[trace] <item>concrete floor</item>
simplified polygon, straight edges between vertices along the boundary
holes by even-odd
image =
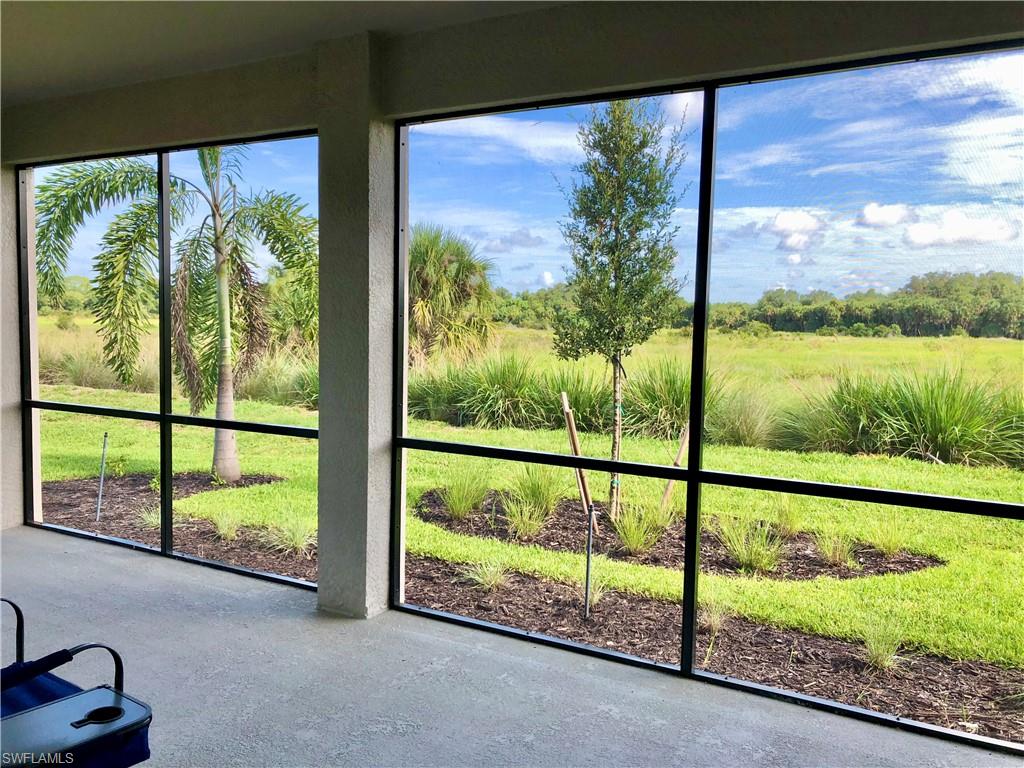
[[[2,535],[2,590],[26,611],[28,657],[86,640],[104,641],[121,650],[126,660],[126,689],[153,706],[151,742],[154,766],[489,765],[900,766],[1021,766],[1020,760],[738,692],[395,612],[367,621],[344,620],[316,613],[315,594],[49,532],[15,528]],[[109,679],[108,659],[82,656],[66,675],[84,686]],[[11,659],[10,613],[4,608],[3,663]]]

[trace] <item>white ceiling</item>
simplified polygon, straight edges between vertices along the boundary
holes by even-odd
[[[0,95],[5,106],[177,75],[209,70],[306,50],[316,42],[371,30],[393,35],[440,27],[554,5],[546,2],[33,2],[4,0],[0,5]]]

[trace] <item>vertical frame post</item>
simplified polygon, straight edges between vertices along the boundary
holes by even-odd
[[[405,498],[405,450],[393,438],[405,436],[407,404],[406,389],[407,333],[408,252],[408,126],[397,124],[395,132],[395,259],[394,325],[393,330],[393,364],[392,491],[392,523],[390,576],[391,580],[389,591],[391,606],[404,603],[404,560],[405,538],[404,512]]]
[[[35,225],[34,172],[29,168],[18,169],[16,190],[19,293],[20,381],[22,402],[37,398],[38,339],[36,329],[37,297],[35,267],[34,229]],[[38,411],[23,404],[21,409],[23,521],[27,523],[42,523],[40,460],[40,415]]]
[[[168,554],[173,551],[173,459],[172,448],[173,426],[167,417],[172,413],[172,378],[171,321],[171,245],[170,184],[169,153],[160,151],[157,159],[158,197],[159,324],[160,435],[160,487],[161,553]]]
[[[705,387],[710,255],[711,250],[717,89],[711,86],[704,88],[698,204],[696,271],[692,342],[690,421],[690,441],[687,461],[688,477],[686,493],[685,544],[681,670],[684,675],[692,675],[695,660],[699,566],[701,485],[700,472],[702,464],[703,430],[705,411]]]

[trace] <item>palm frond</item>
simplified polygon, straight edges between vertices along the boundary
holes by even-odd
[[[104,342],[103,350],[106,362],[123,384],[129,384],[134,377],[140,350],[139,338],[148,322],[145,307],[145,295],[156,292],[157,234],[157,206],[155,198],[143,198],[115,216],[102,239],[100,252],[95,259],[96,276],[93,283],[97,319]]]
[[[189,399],[191,414],[196,415],[211,402],[216,390],[219,360],[219,339],[217,331],[217,308],[213,242],[204,220],[203,224],[187,233],[178,240],[176,247],[176,265],[172,278],[171,331],[176,370]]]
[[[36,189],[36,267],[39,293],[57,305],[61,303],[63,295],[63,281],[67,266],[68,254],[76,233],[87,218],[97,213],[106,206],[119,203],[142,196],[155,196],[157,181],[155,169],[146,161],[135,158],[116,159],[67,164],[56,168]]]
[[[234,322],[232,328],[238,353],[234,371],[239,376],[244,376],[252,370],[269,345],[270,331],[266,315],[266,296],[253,271],[247,255],[246,242],[234,238],[229,251],[231,273],[230,280]]]

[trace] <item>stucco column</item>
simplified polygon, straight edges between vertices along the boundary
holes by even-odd
[[[394,292],[394,133],[392,124],[377,117],[377,54],[375,41],[371,35],[360,35],[321,45],[317,52],[317,81],[319,144],[320,287],[320,344],[319,545],[319,608],[354,617],[371,617],[387,608],[391,484],[392,374],[392,339]]]

